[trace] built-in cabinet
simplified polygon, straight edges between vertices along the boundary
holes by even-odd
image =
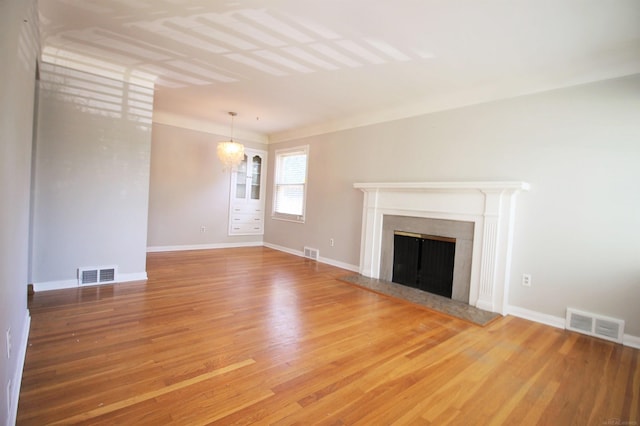
[[[245,148],[245,154],[244,159],[232,173],[231,180],[229,226],[229,235],[260,235],[264,233],[264,222],[265,188],[267,164],[267,152]]]

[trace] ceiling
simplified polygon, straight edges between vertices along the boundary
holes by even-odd
[[[247,135],[275,141],[368,124],[640,72],[640,0],[164,0],[39,0],[41,27],[42,60],[145,85],[155,83],[155,115],[168,119],[187,118],[192,121],[229,126],[227,111],[239,112],[234,125]]]

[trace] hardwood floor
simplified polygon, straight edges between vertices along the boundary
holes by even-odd
[[[640,408],[640,351],[513,317],[503,317],[483,328],[335,280],[347,271],[261,247],[148,254],[148,281],[38,293],[30,297],[31,328],[19,404],[18,425],[68,424],[185,425],[277,424],[376,425],[400,424],[473,425],[498,424],[521,425],[638,425]]]

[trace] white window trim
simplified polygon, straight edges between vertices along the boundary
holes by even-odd
[[[309,145],[299,146],[290,148],[275,150],[273,195],[272,204],[272,219],[291,222],[301,223],[305,223],[306,217],[306,206],[308,186],[309,153]],[[275,211],[276,205],[276,200],[278,176],[278,170],[279,156],[285,154],[293,152],[300,152],[302,150],[306,156],[306,162],[303,197],[302,215],[295,215],[283,213],[279,213]]]

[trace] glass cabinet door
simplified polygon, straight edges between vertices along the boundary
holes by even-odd
[[[238,165],[236,177],[236,184],[235,199],[245,199],[247,192],[247,157],[245,154],[243,161]]]
[[[252,159],[252,164],[251,187],[251,192],[250,196],[252,200],[259,200],[261,188],[260,189],[261,179],[262,159],[259,155],[255,155]]]

